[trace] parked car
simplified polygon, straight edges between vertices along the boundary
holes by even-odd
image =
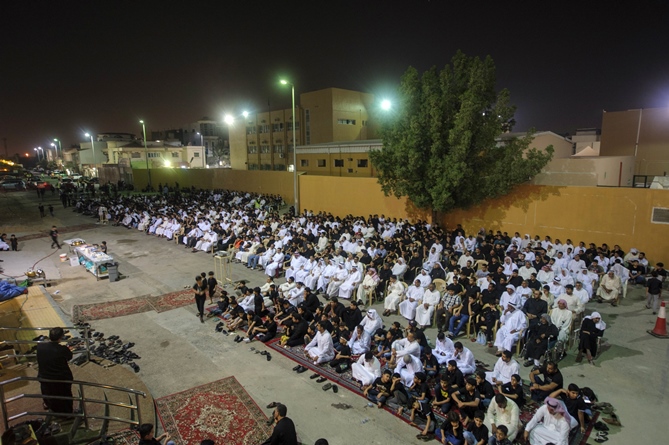
[[[71,174],[69,178],[75,181],[79,181],[82,177],[82,175],[80,174]]]
[[[13,179],[4,179],[0,181],[0,188],[4,190],[26,190],[26,185],[24,181],[20,179]]]

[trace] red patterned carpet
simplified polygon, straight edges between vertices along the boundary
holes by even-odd
[[[169,433],[177,445],[186,445],[197,444],[206,439],[213,439],[217,444],[236,445],[258,445],[271,435],[271,427],[266,425],[267,417],[234,377],[227,378],[155,400],[157,411],[165,431]]]
[[[111,318],[146,312],[153,310],[160,313],[192,304],[194,305],[194,293],[189,289],[169,293],[159,296],[153,296],[137,297],[128,299],[96,304],[76,305],[73,308],[73,313],[72,318],[74,322],[95,320]]]

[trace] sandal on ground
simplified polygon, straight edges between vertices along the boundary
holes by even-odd
[[[279,404],[281,403],[279,402],[271,402],[271,403],[267,405],[268,410],[269,409],[274,408]]]
[[[319,377],[316,381],[317,383],[321,383],[327,380],[326,377]]]
[[[326,383],[322,388],[323,391],[327,391],[334,386],[330,383]]]

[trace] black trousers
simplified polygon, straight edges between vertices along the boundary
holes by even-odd
[[[55,244],[58,248],[60,248],[60,244],[58,242],[58,238],[52,236],[51,238],[52,240],[52,244],[51,246],[52,248]]]
[[[206,295],[196,295],[195,298],[197,309],[200,316],[201,317],[205,316],[204,315],[204,308],[206,300]]]
[[[71,384],[65,383],[53,383],[41,382],[41,393],[45,396],[61,396],[72,397],[72,393]],[[73,400],[68,400],[50,399],[45,397],[44,402],[51,411],[58,413],[66,413],[68,414],[73,412]]]

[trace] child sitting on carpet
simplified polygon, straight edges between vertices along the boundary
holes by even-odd
[[[164,433],[156,439],[153,435],[154,428],[153,424],[146,423],[141,425],[138,430],[140,436],[139,445],[162,445],[161,442],[164,438],[165,442],[165,445],[175,445],[175,442],[171,440],[171,438],[168,433]]]

